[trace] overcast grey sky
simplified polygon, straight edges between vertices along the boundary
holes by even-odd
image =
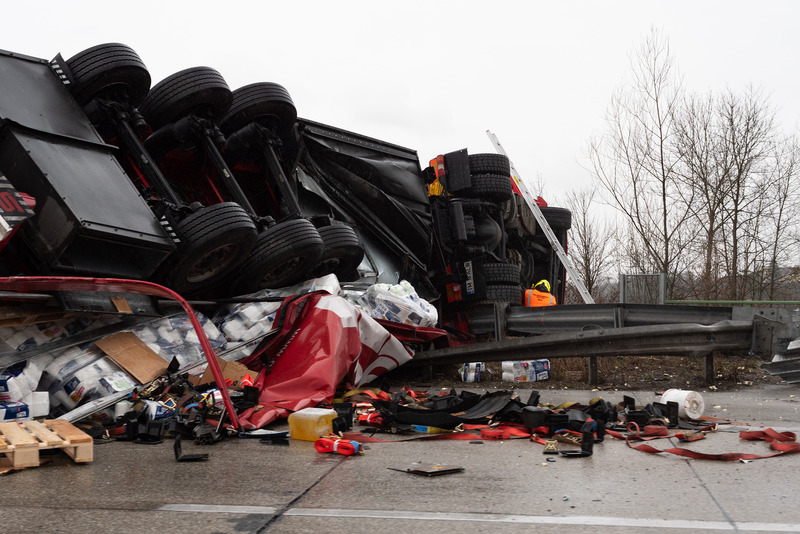
[[[604,127],[603,116],[613,90],[629,70],[628,56],[653,26],[661,30],[668,39],[687,88],[698,91],[731,89],[738,91],[751,83],[767,92],[786,130],[794,130],[800,114],[798,72],[794,59],[799,50],[800,3],[793,0],[752,2],[739,0],[605,1],[355,1],[151,1],[123,2],[78,0],[70,2],[33,1],[5,3],[0,48],[51,60],[59,51],[66,59],[92,45],[118,41],[133,47],[147,64],[154,82],[189,66],[208,65],[220,71],[232,89],[257,81],[276,82],[288,88],[300,116],[416,149],[424,167],[434,155],[467,147],[471,153],[495,151],[485,133],[490,128],[503,144],[521,175],[531,183],[539,174],[544,181],[546,198],[562,198],[566,190],[590,186],[592,180],[583,168],[586,142]]]

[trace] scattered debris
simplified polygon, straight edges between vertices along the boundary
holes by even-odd
[[[182,451],[181,438],[180,434],[175,436],[174,443],[174,451],[176,460],[180,462],[203,461],[209,459],[209,454],[205,453],[189,454],[183,454]]]
[[[394,468],[390,467],[386,469],[430,477],[463,472],[465,468],[455,465],[437,464],[415,463],[406,468]]]

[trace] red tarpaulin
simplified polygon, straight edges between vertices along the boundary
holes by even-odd
[[[254,385],[260,389],[259,407],[248,409],[239,416],[240,423],[246,428],[260,428],[294,411],[332,401],[337,387],[341,383],[357,387],[368,383],[383,373],[411,360],[412,356],[402,343],[375,320],[343,298],[322,291],[286,298],[279,309],[273,327],[279,331],[269,341],[241,362],[253,370],[260,371]]]

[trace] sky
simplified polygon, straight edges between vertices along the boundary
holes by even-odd
[[[423,167],[436,155],[465,148],[472,154],[495,151],[485,131],[490,130],[496,135],[529,188],[540,182],[551,204],[569,191],[593,187],[585,152],[590,139],[605,131],[604,115],[612,94],[630,71],[629,56],[653,27],[667,38],[686,88],[695,91],[742,91],[749,85],[762,89],[778,112],[778,119],[787,133],[796,130],[800,116],[800,75],[793,59],[800,50],[800,32],[796,31],[800,2],[790,0],[753,2],[739,0],[527,1],[399,1],[238,0],[231,2],[196,0],[119,2],[31,0],[4,5],[0,49],[51,60],[59,52],[65,59],[100,43],[119,42],[134,48],[147,66],[154,84],[173,73],[197,65],[218,69],[232,90],[253,82],[275,82],[287,88],[300,116],[416,150]]]

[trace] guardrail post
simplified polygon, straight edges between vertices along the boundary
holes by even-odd
[[[505,336],[505,308],[507,305],[507,303],[502,303],[496,302],[493,304],[494,308],[494,325],[495,337],[496,341],[502,341]]]
[[[590,385],[595,386],[599,384],[598,375],[598,357],[593,355],[588,357],[588,376]]]
[[[714,361],[714,352],[709,352],[704,357],[704,376],[705,380],[708,384],[712,384],[715,380]]]

